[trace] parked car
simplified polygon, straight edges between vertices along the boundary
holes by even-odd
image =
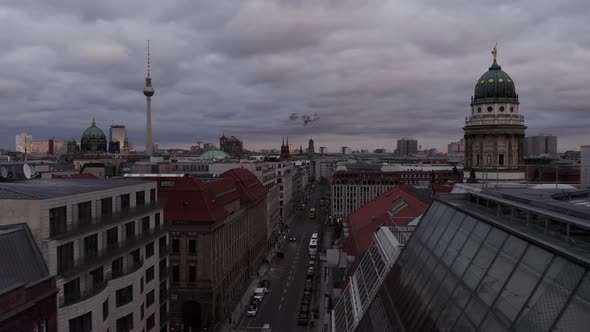
[[[265,289],[259,287],[254,290],[254,298],[261,302],[263,298],[265,293]]]
[[[313,275],[315,272],[315,268],[313,266],[309,266],[307,270],[307,274],[309,275]]]
[[[301,313],[301,311],[298,317],[298,325],[302,325],[304,326],[308,324],[309,318],[309,314],[307,313]]]
[[[270,281],[266,279],[259,282],[259,288],[263,288],[264,289],[264,293],[267,294],[269,293],[270,283]]]
[[[308,265],[310,267],[314,267],[315,269],[316,262],[315,260],[309,260]]]
[[[309,279],[305,281],[304,289],[310,289],[310,291],[313,287],[313,285],[312,280]]]
[[[250,304],[250,305],[247,312],[247,316],[253,317],[256,316],[258,309],[258,305],[256,304]]]

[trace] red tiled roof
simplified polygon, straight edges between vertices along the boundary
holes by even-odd
[[[211,223],[225,218],[229,213],[224,207],[235,200],[254,201],[266,195],[266,189],[256,176],[246,169],[233,169],[222,174],[220,178],[208,182],[204,182],[190,177],[170,177],[144,178],[148,180],[157,180],[159,197],[165,199],[167,203],[164,209],[164,216],[165,220],[202,222]]]
[[[231,169],[221,174],[221,178],[232,179],[235,181],[237,188],[243,200],[250,202],[255,201],[266,196],[267,190],[265,187],[252,172],[246,169],[238,168],[234,168],[236,169]]]
[[[433,184],[432,187],[433,193],[449,193],[452,191],[453,187],[452,185],[447,185]]]
[[[421,215],[427,209],[427,204],[409,193],[406,188],[396,186],[396,187],[384,193],[369,203],[353,212],[349,217],[349,223],[350,235],[345,245],[344,250],[350,255],[358,257],[367,250],[373,240],[373,236],[378,227],[382,226],[405,225]],[[400,209],[393,212],[391,218],[389,211],[393,209]]]

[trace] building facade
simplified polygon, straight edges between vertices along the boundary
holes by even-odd
[[[310,139],[308,145],[307,153],[309,158],[313,158],[315,156],[315,152],[314,143],[313,139]]]
[[[552,156],[557,156],[557,136],[549,135],[538,135],[534,136],[526,136],[524,139],[524,155],[527,157],[547,155]]]
[[[496,47],[492,52],[494,56],[492,66],[478,80],[475,86],[475,91],[471,101],[471,113],[465,122],[464,133],[465,146],[464,177],[473,182],[485,179],[503,181],[524,181],[525,177],[524,166],[524,141],[525,131],[524,116],[519,113],[519,101],[514,82],[508,74],[503,71],[496,61]]]
[[[392,188],[399,184],[417,185],[444,184],[454,179],[461,181],[460,174],[456,174],[451,170],[439,170],[433,171],[409,170],[407,171],[384,172],[378,171],[339,171],[335,172],[332,179],[331,192],[331,198],[332,202],[331,207],[332,216],[336,218],[346,218],[353,212]]]
[[[32,331],[57,332],[57,319],[56,296],[57,290],[54,277],[50,275],[41,253],[26,224],[15,224],[11,225],[0,226],[0,264],[2,268],[0,282],[0,331],[26,332]]]
[[[28,224],[51,274],[55,275],[58,294],[57,326],[59,331],[121,331],[152,330],[167,331],[167,238],[167,232],[163,223],[163,209],[157,201],[156,183],[123,179],[95,180],[74,180],[57,179],[20,181],[0,183],[0,190],[6,193],[0,202],[0,224],[19,222]]]
[[[243,142],[234,136],[226,137],[224,134],[219,140],[220,150],[228,154],[233,158],[241,158],[243,151]]]
[[[396,155],[399,156],[409,156],[417,154],[418,150],[418,143],[416,139],[408,138],[403,138],[398,140],[397,139],[397,144]]]
[[[109,152],[113,153],[117,152],[118,153],[125,153],[129,152],[128,150],[127,133],[125,125],[111,125],[109,129]],[[111,149],[112,146],[115,149]]]
[[[27,133],[20,133],[15,136],[15,151],[24,153],[27,143],[32,141],[32,135]]]
[[[170,226],[171,249],[170,254],[171,288],[170,317],[172,325],[178,332],[182,326],[186,331],[189,327],[194,331],[200,331],[204,328],[214,329],[221,322],[226,322],[231,312],[239,301],[250,282],[252,276],[256,274],[266,252],[267,232],[267,219],[266,188],[251,172],[241,169],[233,169],[221,175],[218,179],[206,182],[189,177],[156,177],[160,195],[168,201],[165,208],[166,222]]]

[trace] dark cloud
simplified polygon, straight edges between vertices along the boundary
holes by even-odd
[[[222,131],[240,137],[249,148],[277,147],[285,134],[296,144],[305,144],[311,136],[318,146],[327,146],[333,151],[342,145],[393,150],[394,140],[405,135],[419,138],[421,145],[444,149],[448,141],[460,138],[476,80],[491,64],[490,48],[498,41],[500,65],[514,79],[529,133],[550,133],[560,136],[560,149],[571,149],[588,142],[590,69],[590,2],[582,0],[497,0],[492,11],[489,2],[461,0],[424,0],[409,2],[378,0],[283,0],[146,2],[141,0],[84,2],[72,0],[5,0],[0,3],[0,104],[0,147],[13,148],[15,134],[24,131],[32,133],[35,139],[79,137],[94,116],[105,131],[112,122],[127,124],[131,142],[141,150],[145,140],[145,98],[141,92],[146,74],[145,51],[148,38],[152,46],[152,76],[156,93],[153,99],[154,138],[161,146],[188,145],[197,141],[216,141]]]

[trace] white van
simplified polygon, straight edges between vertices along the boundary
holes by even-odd
[[[311,239],[316,240],[318,239],[318,233],[312,233],[311,238]]]

